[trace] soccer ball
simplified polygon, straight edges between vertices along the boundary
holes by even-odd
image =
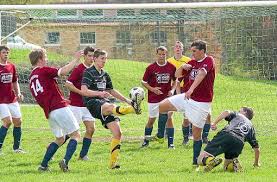
[[[129,94],[129,98],[130,96],[131,100],[135,100],[136,94],[139,94],[142,99],[143,100],[145,96],[145,92],[144,92],[143,88],[139,87],[134,87],[130,90]]]

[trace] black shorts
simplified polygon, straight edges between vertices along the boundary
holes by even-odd
[[[217,156],[223,153],[225,154],[225,159],[230,159],[237,158],[241,153],[244,146],[244,143],[240,140],[232,135],[228,133],[222,131],[218,133],[205,148],[204,151],[205,151],[214,156]]]
[[[102,105],[108,102],[108,103],[110,102],[104,99],[91,99],[86,105],[86,106],[93,117],[101,120],[102,125],[106,128],[107,128],[107,124],[114,121],[120,121],[119,117],[113,115],[113,114],[106,116],[102,115]]]

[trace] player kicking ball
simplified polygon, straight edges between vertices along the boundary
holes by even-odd
[[[212,129],[215,130],[217,125],[221,120],[225,119],[229,123],[222,130],[217,133],[210,143],[208,143],[203,152],[199,155],[198,160],[199,165],[205,166],[204,171],[206,172],[210,171],[221,163],[223,159],[216,157],[224,152],[225,157],[224,166],[224,170],[228,170],[236,172],[242,171],[242,168],[239,162],[238,158],[242,151],[244,146],[244,142],[247,141],[251,145],[255,152],[255,160],[253,166],[258,167],[260,166],[259,159],[260,155],[260,151],[258,142],[256,138],[255,130],[252,124],[251,120],[254,114],[252,108],[246,107],[241,107],[239,112],[225,111],[221,113],[211,125]],[[232,165],[232,169],[228,168]]]

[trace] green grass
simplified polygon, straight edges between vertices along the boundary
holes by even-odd
[[[37,168],[43,157],[46,147],[53,139],[46,120],[41,109],[35,106],[22,106],[23,119],[24,123],[23,128],[23,137],[22,146],[28,153],[24,155],[15,154],[11,152],[12,146],[12,130],[9,130],[3,149],[4,155],[0,156],[1,176],[0,181],[56,181],[139,181],[216,181],[277,181],[276,169],[277,165],[275,158],[277,143],[277,125],[275,120],[277,115],[276,98],[276,91],[277,86],[276,82],[254,80],[225,76],[218,74],[216,79],[215,88],[215,96],[213,104],[213,118],[225,109],[233,109],[238,110],[240,106],[245,105],[254,107],[256,114],[253,121],[257,129],[258,137],[261,147],[261,161],[262,167],[258,169],[254,169],[252,165],[255,155],[247,143],[240,159],[245,170],[243,173],[237,174],[224,172],[220,166],[210,173],[196,172],[191,168],[192,154],[192,140],[187,148],[182,146],[181,118],[180,114],[174,114],[176,130],[175,150],[168,150],[166,142],[164,144],[152,143],[149,148],[144,149],[140,149],[145,124],[147,120],[147,107],[146,100],[143,104],[144,112],[140,115],[130,115],[121,117],[121,126],[123,134],[123,138],[120,158],[122,169],[114,171],[107,169],[109,156],[110,132],[101,126],[100,121],[96,120],[96,130],[91,148],[89,154],[90,162],[83,162],[77,160],[81,145],[79,145],[77,151],[70,162],[71,172],[64,175],[59,169],[58,164],[59,160],[63,158],[66,146],[62,146],[55,156],[54,160],[50,164],[52,172],[43,174],[37,172]],[[112,78],[115,88],[126,95],[131,87],[140,85],[140,81],[147,65],[146,63],[134,62],[123,60],[111,60],[107,63],[106,67]],[[210,138],[217,132],[211,132],[209,138]],[[155,125],[153,133],[156,133],[157,125]],[[226,123],[222,122],[220,128]],[[84,130],[82,125],[82,135]]]

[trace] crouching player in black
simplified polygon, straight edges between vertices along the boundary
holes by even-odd
[[[211,127],[214,131],[216,129],[216,125],[222,120],[225,119],[229,124],[216,134],[216,135],[201,153],[198,158],[198,164],[205,166],[204,171],[208,172],[218,165],[222,162],[221,158],[215,157],[223,153],[225,154],[224,169],[226,170],[230,170],[228,166],[232,166],[233,171],[238,172],[242,171],[242,168],[239,162],[238,157],[241,153],[243,149],[245,140],[251,145],[255,152],[255,156],[254,167],[260,167],[259,159],[260,155],[260,151],[258,142],[256,138],[255,130],[252,124],[251,120],[254,114],[252,108],[247,107],[243,107],[237,112],[225,111],[220,114],[212,124]]]

